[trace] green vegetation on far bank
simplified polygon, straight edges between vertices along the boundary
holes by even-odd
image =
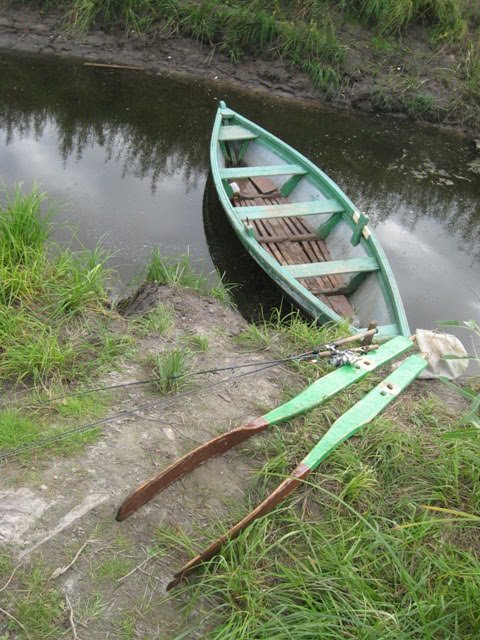
[[[40,0],[38,4],[61,9],[72,28],[83,31],[97,24],[105,29],[121,27],[129,35],[134,33],[148,40],[159,34],[166,36],[178,33],[194,39],[228,55],[234,62],[249,56],[280,60],[293,69],[305,72],[319,91],[332,98],[350,97],[352,104],[369,103],[374,109],[402,112],[417,118],[438,122],[460,123],[475,128],[480,128],[480,5],[469,0],[327,0],[148,0]]]

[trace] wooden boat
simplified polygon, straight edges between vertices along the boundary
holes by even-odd
[[[402,335],[409,337],[410,330],[396,282],[381,245],[368,225],[368,217],[358,210],[338,186],[314,164],[284,142],[226,106],[222,100],[217,111],[211,139],[210,156],[213,180],[221,203],[236,233],[249,253],[280,287],[303,311],[322,322],[349,318],[351,333],[363,332],[372,319],[378,322],[377,340]]]

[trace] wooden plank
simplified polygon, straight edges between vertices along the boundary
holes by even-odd
[[[333,274],[356,273],[366,271],[375,271],[379,269],[377,261],[373,258],[355,258],[357,259],[341,260],[326,262],[322,262],[307,264],[298,264],[286,266],[285,269],[290,275],[296,278],[323,276]]]
[[[323,214],[330,214],[343,211],[344,207],[337,201],[332,199],[305,202],[284,204],[278,205],[268,205],[249,207],[248,211],[244,211],[242,207],[236,207],[236,213],[240,219],[255,219],[287,217],[304,216]]]
[[[231,179],[246,178],[260,176],[289,175],[305,175],[306,171],[303,167],[293,164],[289,165],[279,165],[257,166],[238,167],[228,168],[221,168],[219,171],[221,179]]]
[[[228,108],[222,108],[220,109],[221,115],[225,118],[230,118],[234,116],[235,114],[236,113],[232,110]]]
[[[278,188],[276,184],[269,178],[265,176],[253,176],[249,179],[253,186],[260,196],[268,197],[272,197],[271,193],[278,193]]]
[[[297,236],[292,236],[291,234],[287,235],[280,235],[272,236],[259,239],[259,243],[272,242],[300,242],[317,239],[316,235],[312,233],[304,233],[306,234],[301,234]]]
[[[240,126],[236,125],[225,125],[220,128],[218,139],[221,141],[248,140],[257,138],[257,135]]]
[[[348,295],[354,292],[359,285],[363,282],[368,275],[368,272],[364,271],[356,274],[352,277],[348,285],[344,285],[336,287],[332,289],[313,288],[309,290],[316,295]]]
[[[317,238],[315,242],[304,243],[303,247],[308,247],[313,254],[313,258],[309,258],[309,262],[327,262],[332,260],[330,253],[325,243],[321,240]],[[317,278],[316,283],[320,286],[326,285],[330,288],[342,285],[343,281],[341,277],[336,275],[330,275],[324,278]],[[312,230],[308,222],[304,217],[294,218],[289,219],[289,223],[301,233]],[[341,311],[336,311],[341,315],[352,315],[352,311],[347,302],[349,313],[346,313],[346,308]],[[311,279],[306,283],[309,289],[315,285],[315,281]],[[334,308],[333,299],[326,300]]]

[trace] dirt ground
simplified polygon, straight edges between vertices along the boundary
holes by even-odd
[[[204,389],[169,404],[118,419],[104,427],[98,441],[75,455],[57,457],[53,452],[21,461],[12,458],[2,465],[0,485],[0,547],[9,549],[17,563],[28,566],[44,563],[49,572],[69,564],[79,550],[86,545],[74,565],[54,581],[56,587],[69,598],[77,620],[79,637],[91,640],[123,637],[119,630],[127,615],[135,616],[136,638],[171,638],[180,616],[173,602],[165,599],[165,587],[187,557],[162,558],[160,554],[148,560],[157,527],[203,528],[225,519],[233,506],[237,510],[244,508],[244,491],[261,459],[257,462],[240,447],[200,468],[168,489],[121,524],[115,520],[115,513],[123,499],[140,483],[158,472],[183,453],[216,435],[261,414],[280,400],[282,379],[287,373],[277,368],[209,389],[210,385],[233,374],[211,374],[196,379],[195,386]],[[145,378],[146,372],[142,364],[149,355],[159,353],[165,346],[182,345],[195,334],[208,338],[208,351],[194,355],[193,368],[200,369],[265,359],[264,352],[242,354],[233,337],[248,326],[239,314],[217,302],[187,291],[152,285],[130,308],[130,314],[141,312],[160,302],[174,310],[176,328],[166,337],[151,335],[140,339],[135,359],[124,363],[103,382],[116,384]],[[144,386],[128,388],[117,393],[107,415],[131,409],[159,398],[150,388]],[[88,604],[95,601],[103,603],[94,616]],[[262,437],[256,437],[256,446],[261,447]]]
[[[285,98],[320,105],[325,105],[325,99],[313,86],[307,75],[277,60],[244,59],[238,64],[220,52],[178,35],[159,34],[148,40],[141,40],[121,31],[107,33],[98,28],[82,34],[74,34],[66,28],[64,21],[58,13],[41,11],[34,7],[14,6],[3,9],[0,19],[0,49],[15,50],[78,57],[90,62],[130,65],[155,73],[179,75],[220,84],[228,84]],[[338,29],[339,40],[344,44],[346,58],[344,71],[346,83],[332,99],[335,108],[352,108],[364,111],[386,111],[395,113],[397,117],[405,117],[405,102],[426,99],[432,99],[444,115],[444,121],[436,124],[478,138],[478,132],[466,123],[473,121],[473,106],[458,101],[462,91],[461,82],[455,74],[460,62],[456,55],[443,50],[434,52],[428,48],[426,34],[414,32],[394,45],[388,42],[372,43],[372,33],[359,25],[339,24]],[[415,117],[431,120],[426,111]]]
[[[49,581],[70,604],[79,640],[129,639],[172,640],[183,627],[182,597],[168,597],[165,586],[189,557],[177,550],[166,553],[154,544],[159,527],[179,535],[182,530],[195,537],[206,530],[202,544],[225,529],[225,523],[234,522],[248,510],[245,495],[255,472],[264,462],[263,447],[269,431],[203,466],[172,485],[121,523],[114,516],[123,499],[143,481],[155,475],[179,456],[220,433],[260,415],[280,402],[286,385],[292,386],[293,371],[278,367],[216,385],[234,374],[230,371],[197,377],[186,396],[183,389],[166,401],[148,385],[126,387],[113,393],[106,417],[162,400],[158,405],[119,417],[104,426],[95,442],[70,455],[55,453],[54,449],[2,462],[0,480],[0,551],[7,550],[22,572],[41,566]],[[196,335],[208,340],[208,349],[191,354],[191,370],[197,370],[270,359],[263,350],[246,353],[235,338],[248,327],[246,321],[235,311],[214,300],[183,289],[152,284],[144,286],[128,303],[122,319],[118,320],[118,331],[124,333],[128,324],[160,303],[173,312],[175,325],[161,336],[152,333],[136,338],[136,351],[102,381],[105,385],[126,383],[150,377],[146,362],[166,348],[185,348]],[[418,381],[410,393],[434,392],[458,414],[466,409],[465,401],[438,382]],[[57,637],[75,637],[65,608],[65,627]],[[1,634],[4,629],[0,615],[0,639],[25,637]],[[201,619],[201,612],[195,610],[188,622]],[[194,634],[188,638],[205,637]]]

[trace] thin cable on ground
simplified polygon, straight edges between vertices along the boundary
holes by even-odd
[[[196,371],[184,374],[175,375],[166,377],[165,380],[170,380],[191,377],[203,374],[220,372],[225,371],[233,371],[242,368],[274,364],[278,364],[305,359],[316,356],[324,349],[330,349],[349,342],[364,339],[370,335],[372,335],[377,331],[372,329],[364,333],[343,338],[337,339],[331,343],[316,347],[306,352],[283,358],[268,361],[245,363]],[[134,381],[127,383],[122,383],[90,389],[86,389],[75,392],[54,397],[34,405],[39,407],[47,405],[57,401],[103,391],[142,385],[157,382],[165,378],[158,377],[138,381]],[[15,395],[24,394],[36,390],[35,387],[19,391]],[[6,406],[13,404],[19,400],[18,398],[13,398],[0,406]]]
[[[157,377],[136,381],[128,382],[82,390],[47,399],[35,404],[40,407],[58,401],[73,397],[99,392],[134,386],[138,386],[161,381],[162,380],[175,380],[187,378],[210,373],[218,373],[226,371],[234,371],[243,368],[267,365],[275,365],[297,360],[306,359],[315,355],[316,350],[311,351],[280,359],[265,361],[246,363],[215,368],[200,370],[188,373],[170,376],[165,378]],[[12,403],[17,401],[16,397]],[[10,404],[6,403],[3,406]]]
[[[233,382],[245,376],[254,374],[265,370],[271,368],[278,363],[265,365],[254,370],[228,377],[213,383],[208,383],[197,389],[183,392],[176,395],[149,402],[130,410],[121,412],[105,418],[73,428],[51,436],[37,440],[22,446],[2,452],[0,452],[0,461],[23,453],[67,438],[73,435],[94,429],[99,426],[107,424],[121,418],[136,414],[140,411],[146,411],[158,406],[171,404],[184,397],[199,393],[204,390],[209,390],[231,381]]]

